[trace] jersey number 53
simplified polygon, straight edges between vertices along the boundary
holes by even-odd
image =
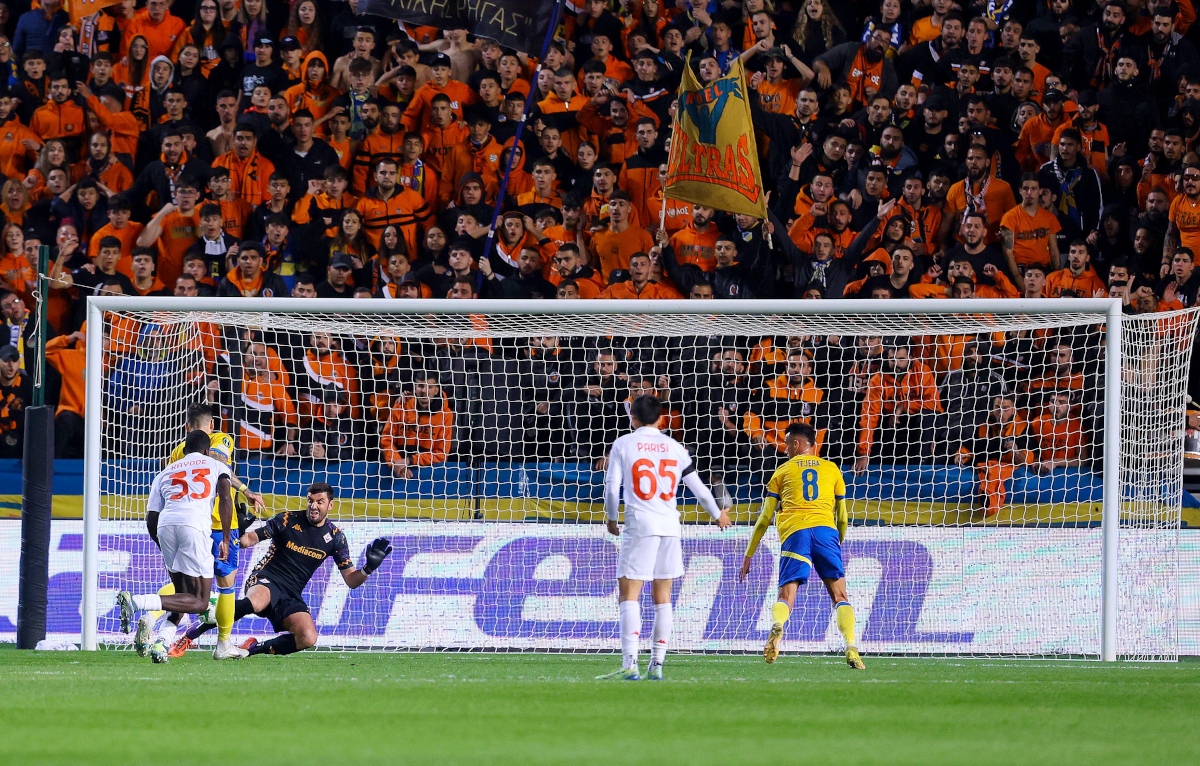
[[[668,501],[674,497],[678,479],[677,474],[671,470],[677,466],[678,460],[664,459],[658,461],[656,470],[654,461],[643,458],[634,462],[631,468],[633,483],[633,491],[641,500],[650,501],[656,493],[661,500]],[[665,481],[665,489],[659,494],[659,477]]]
[[[208,478],[210,471],[207,467],[191,470],[191,477],[189,483],[188,471],[182,471],[174,473],[169,476],[172,487],[177,487],[178,491],[171,499],[177,501],[182,500],[186,497],[193,499],[202,499],[209,496],[212,491],[212,485]],[[196,484],[200,487],[194,490],[192,485]]]

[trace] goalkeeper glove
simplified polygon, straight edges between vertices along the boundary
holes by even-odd
[[[388,539],[381,537],[374,540],[366,549],[366,562],[362,569],[364,574],[369,575],[375,571],[382,563],[385,558],[393,551],[392,547]]]
[[[256,517],[248,511],[247,504],[243,501],[238,500],[236,511],[236,519],[239,536],[245,533],[253,524],[256,520]]]

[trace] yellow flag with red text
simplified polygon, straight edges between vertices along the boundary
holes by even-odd
[[[70,17],[70,23],[75,29],[79,30],[83,19],[107,7],[117,4],[123,0],[65,0],[65,5]]]
[[[743,66],[741,60],[735,60],[726,75],[702,87],[691,71],[690,58],[683,71],[672,129],[665,193],[668,198],[690,202],[719,210],[766,218],[766,207]]]

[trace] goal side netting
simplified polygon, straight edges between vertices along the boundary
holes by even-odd
[[[685,491],[681,503],[685,575],[676,586],[673,649],[698,652],[759,652],[769,630],[781,542],[772,526],[744,583],[736,577],[769,477],[784,460],[785,427],[799,421],[816,428],[821,455],[838,463],[846,477],[851,519],[843,562],[862,649],[872,653],[1026,657],[1176,659],[1184,410],[1197,311],[1121,317],[1119,370],[1106,346],[1110,321],[1105,301],[922,301],[875,313],[870,301],[787,304],[676,304],[676,311],[615,302],[570,313],[550,304],[477,302],[460,314],[451,303],[346,301],[327,311],[328,302],[93,299],[90,324],[104,371],[89,382],[89,496],[85,501],[84,642],[92,620],[99,644],[127,647],[114,601],[117,591],[154,592],[168,579],[144,524],[148,486],[186,432],[187,406],[207,401],[236,445],[235,473],[266,498],[267,515],[302,510],[308,485],[325,480],[338,489],[332,521],[346,533],[356,564],[373,538],[389,537],[395,550],[365,586],[351,592],[327,560],[304,592],[325,647],[371,650],[513,650],[616,651],[618,625],[615,572],[620,541],[604,532],[602,491],[607,447],[629,428],[628,403],[643,392],[656,394],[666,403],[659,427],[689,447],[701,476],[736,522],[720,532]],[[825,652],[841,647],[826,589],[816,575],[801,588],[783,641],[784,651]],[[238,589],[270,544],[240,552]],[[270,634],[269,622],[254,617],[235,624],[235,636]],[[1119,506],[1120,526],[1102,523]],[[646,625],[654,612],[645,594]]]

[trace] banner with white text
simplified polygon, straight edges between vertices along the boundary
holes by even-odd
[[[417,521],[343,523],[356,562],[371,539],[390,536],[395,551],[364,586],[351,592],[326,561],[304,593],[325,645],[406,649],[534,649],[616,651],[618,631],[615,571],[619,542],[600,526]],[[855,527],[847,545],[847,579],[863,648],[870,652],[943,653],[1093,654],[1098,651],[1100,603],[1100,529]],[[766,638],[775,591],[777,539],[772,528],[746,582],[738,583],[737,574],[750,529],[743,526],[723,533],[711,526],[686,526],[683,541],[686,574],[676,586],[674,646],[679,650],[757,652]],[[161,560],[140,522],[103,522],[101,539],[99,608],[101,643],[126,644],[131,638],[119,632],[115,599],[117,589],[153,592],[166,580]],[[48,630],[52,637],[78,639],[83,558],[82,521],[55,521],[51,544]],[[786,651],[836,651],[840,642],[823,586],[816,580],[801,589],[785,638]],[[0,641],[15,640],[20,523],[0,520]],[[1184,564],[1179,597],[1180,654],[1200,654],[1200,577],[1195,564]],[[1200,561],[1200,533],[1183,533],[1181,561]],[[236,624],[236,635],[270,634],[267,621],[251,617]],[[241,556],[238,585],[266,549],[266,543]],[[647,596],[643,607],[648,621],[653,613]]]

